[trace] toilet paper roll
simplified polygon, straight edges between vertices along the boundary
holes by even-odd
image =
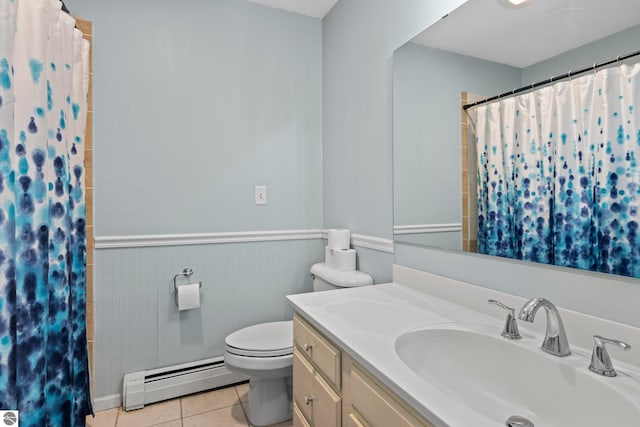
[[[331,249],[336,249],[341,250],[350,248],[350,230],[346,229],[328,229],[328,247]]]
[[[345,272],[348,271],[354,271],[356,268],[356,251],[353,249],[331,249],[327,246],[325,249],[325,263],[330,267],[336,270]]]
[[[176,288],[177,296],[176,298],[179,311],[187,310],[201,307],[200,306],[200,283],[195,283],[193,284],[181,285]]]

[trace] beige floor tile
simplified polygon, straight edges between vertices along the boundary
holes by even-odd
[[[236,384],[235,388],[239,396],[241,402],[246,403],[247,401],[248,394],[249,388],[249,383],[245,383],[237,385]]]
[[[149,405],[141,409],[127,412],[120,409],[116,426],[120,427],[137,427],[150,426],[175,420],[179,420],[181,417],[180,398],[168,401]]]
[[[239,403],[238,395],[233,387],[228,387],[222,389],[196,394],[182,398],[181,400],[182,408],[182,416],[187,417],[235,405]]]
[[[270,425],[267,427],[293,427],[293,419],[291,418],[290,420],[284,421],[283,422]],[[247,410],[247,404],[242,402],[242,406],[245,413],[245,417],[246,415],[248,421]],[[249,421],[248,423],[249,427],[255,427]]]
[[[248,423],[241,405],[235,405],[233,406],[189,417],[183,418],[183,427],[247,427]]]
[[[91,416],[86,416],[86,427],[115,427],[118,414],[119,408],[114,408],[109,410],[99,411],[95,411],[95,418]]]

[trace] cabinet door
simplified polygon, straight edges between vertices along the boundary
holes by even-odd
[[[293,419],[293,427],[311,427],[298,407],[294,402]]]
[[[354,368],[351,372],[350,377],[350,398],[351,407],[361,415],[367,426],[376,427],[406,427],[429,426],[419,421],[380,387],[376,384],[365,374],[358,369]],[[357,417],[355,421],[360,421]]]
[[[296,347],[293,357],[293,378],[294,402],[311,427],[341,427],[341,402],[340,398],[326,382],[322,377],[317,374],[312,366]]]
[[[347,427],[367,427],[358,417],[357,415],[353,413],[349,413],[349,415],[345,423]]]
[[[332,384],[338,389],[340,389],[340,350],[308,325],[302,320],[297,315],[294,319],[294,343],[318,369],[328,380]]]

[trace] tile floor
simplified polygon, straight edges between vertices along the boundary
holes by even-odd
[[[250,427],[246,414],[248,383],[237,385],[175,399],[146,406],[142,409],[128,412],[118,408],[97,412],[95,418],[87,417],[87,427],[228,427]],[[274,425],[273,427],[292,427],[292,420]]]

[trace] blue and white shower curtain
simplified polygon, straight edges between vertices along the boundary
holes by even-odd
[[[519,96],[511,97],[477,107],[476,136],[478,151],[478,197],[479,219],[478,252],[482,253],[636,277],[640,277],[640,241],[638,231],[640,204],[640,131],[639,127],[640,93],[640,64],[621,64],[555,84]]]
[[[56,0],[0,0],[0,409],[18,410],[20,426],[63,426],[84,425],[86,413],[91,412],[85,317],[85,265],[84,136],[87,108],[89,47],[72,18],[61,10],[61,3]]]

